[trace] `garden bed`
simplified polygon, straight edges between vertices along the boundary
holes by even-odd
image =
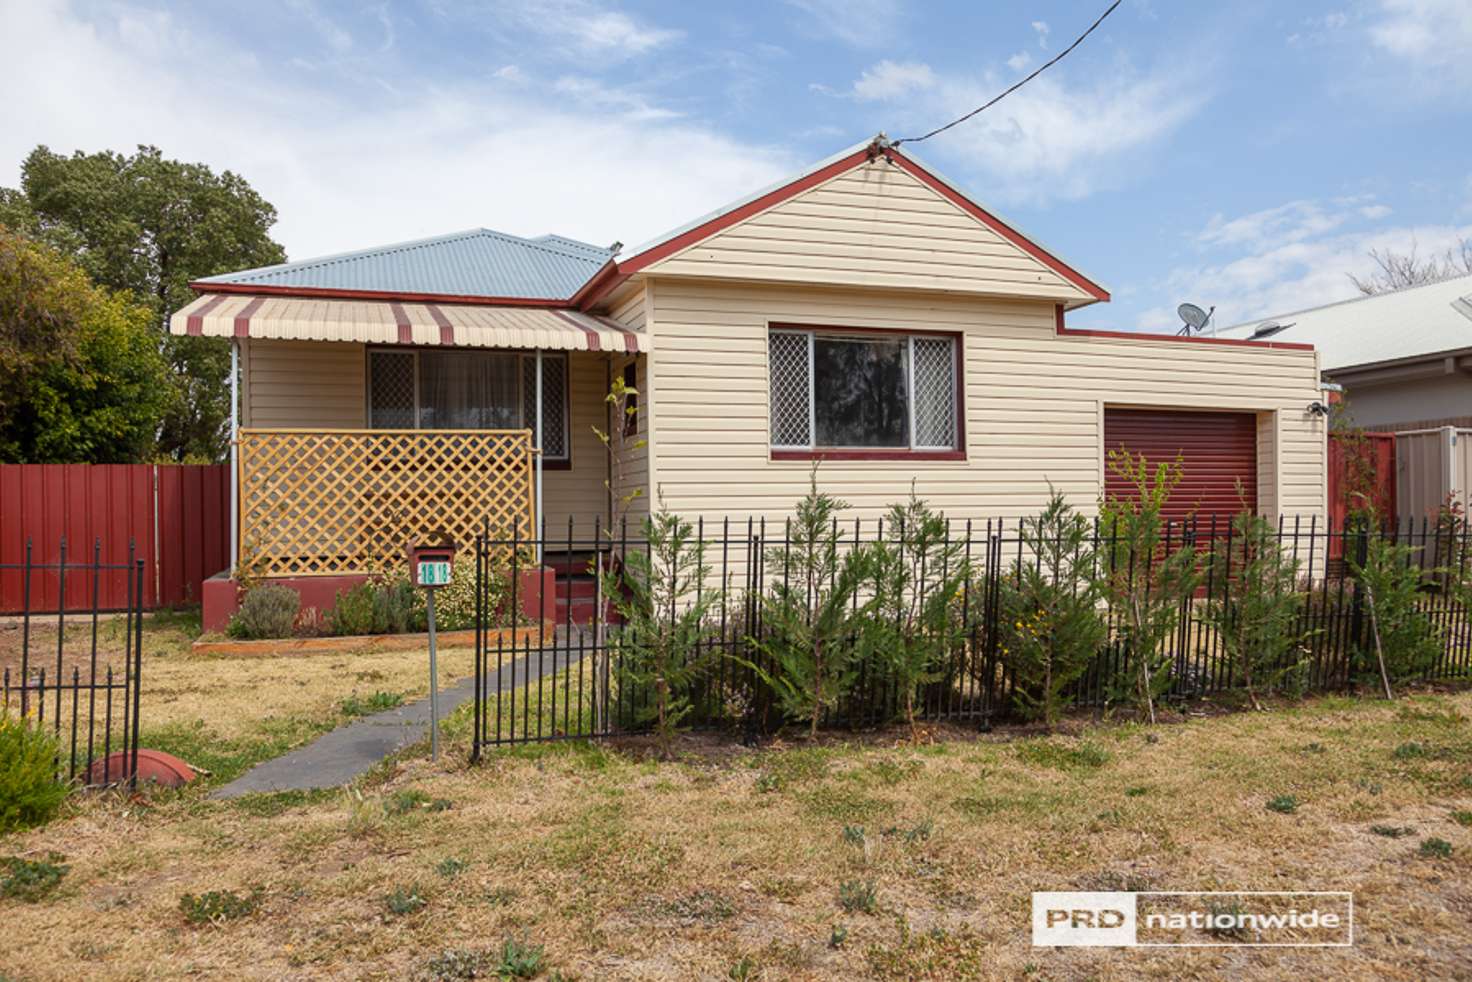
[[[192,643],[193,654],[240,657],[305,656],[365,651],[382,652],[419,650],[428,646],[428,633],[295,637],[278,639],[247,640],[202,638]],[[489,629],[485,635],[487,645],[493,650],[500,644],[506,648],[539,647],[553,637],[555,626],[550,620],[539,625]],[[475,629],[437,631],[438,645],[445,647],[469,647],[475,644]]]

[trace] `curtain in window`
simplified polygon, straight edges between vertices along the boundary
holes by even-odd
[[[520,427],[520,412],[518,378],[518,355],[453,352],[420,352],[419,426],[425,429],[510,429]]]

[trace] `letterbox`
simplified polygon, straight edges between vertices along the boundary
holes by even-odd
[[[430,544],[410,545],[408,552],[411,575],[416,586],[424,588],[434,588],[447,585],[451,582],[454,556],[456,549],[455,545],[446,539],[443,544]]]

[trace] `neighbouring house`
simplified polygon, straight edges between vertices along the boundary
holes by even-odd
[[[479,230],[199,280],[197,300],[172,316],[174,333],[232,338],[239,365],[235,550],[258,571],[330,594],[332,589],[401,554],[406,539],[437,529],[463,540],[488,524],[507,537],[535,529],[590,545],[630,488],[643,491],[631,514],[636,520],[654,497],[689,517],[783,519],[806,489],[816,461],[821,484],[869,518],[914,490],[955,519],[1013,518],[1040,508],[1053,485],[1091,512],[1110,483],[1105,450],[1122,446],[1157,459],[1182,457],[1186,471],[1176,510],[1237,511],[1242,500],[1265,514],[1322,514],[1326,423],[1308,408],[1320,398],[1317,354],[1306,344],[1069,329],[1067,311],[1109,299],[1107,290],[914,158],[880,140],[859,145],[639,247],[618,251],[551,235],[531,239]],[[614,465],[593,428],[610,429],[607,393],[617,376],[639,391],[629,437],[647,442]]]
[[[1349,413],[1356,425],[1377,432],[1445,427],[1472,427],[1472,279],[1470,275],[1274,316],[1224,329],[1217,336],[1236,339],[1293,341],[1311,344],[1318,350],[1324,379],[1342,385]]]

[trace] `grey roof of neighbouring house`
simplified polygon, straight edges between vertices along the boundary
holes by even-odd
[[[1218,337],[1251,338],[1272,322],[1287,326],[1261,338],[1265,340],[1310,343],[1320,352],[1320,367],[1326,371],[1427,356],[1443,352],[1472,348],[1472,275],[1466,276],[1255,320],[1220,330]]]
[[[577,292],[613,255],[613,251],[553,234],[527,239],[483,228],[391,245],[208,277],[197,281],[202,284],[222,283],[284,287],[547,300],[565,300]]]

